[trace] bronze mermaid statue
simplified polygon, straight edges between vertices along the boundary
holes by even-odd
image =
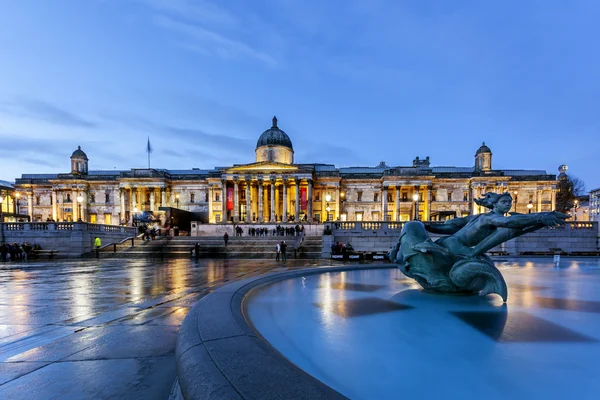
[[[442,224],[435,224],[412,221],[405,223],[398,241],[389,254],[390,260],[396,263],[403,274],[416,280],[425,290],[444,293],[488,294],[497,293],[506,303],[508,294],[505,280],[491,259],[484,253],[494,247],[509,240],[544,227],[563,225],[569,215],[555,211],[526,214],[511,213],[507,215],[512,206],[512,196],[508,193],[490,193],[479,199],[475,199],[476,203],[491,210],[485,213],[449,220]],[[447,235],[433,242],[428,232]]]

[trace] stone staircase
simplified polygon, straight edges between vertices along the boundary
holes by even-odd
[[[197,242],[201,245],[199,258],[228,259],[275,259],[277,243],[285,239],[287,246],[287,253],[288,259],[294,259],[294,246],[298,238],[294,236],[240,237],[230,237],[226,248],[222,237],[198,237],[180,236],[171,238],[162,238],[144,242],[140,240],[135,240],[135,246],[125,246],[118,248],[116,253],[112,248],[104,249],[100,254],[101,258],[146,258],[159,259],[192,258],[191,250]],[[306,236],[296,253],[296,259],[321,259],[323,242],[321,236]]]

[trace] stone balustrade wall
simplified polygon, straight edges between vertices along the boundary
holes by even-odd
[[[78,257],[93,250],[95,238],[99,236],[103,245],[119,241],[137,235],[137,228],[111,225],[91,224],[83,222],[41,222],[39,223],[0,223],[0,240],[9,243],[22,243],[39,244],[43,250],[58,250],[60,258],[69,258]]]
[[[567,222],[564,226],[545,228],[509,241],[491,250],[504,251],[512,255],[517,255],[523,252],[540,252],[547,251],[551,248],[560,248],[567,252],[574,252],[596,251],[600,248],[599,243],[600,235],[598,222]],[[323,258],[329,258],[331,250],[331,244],[341,241],[345,244],[350,243],[356,251],[379,252],[387,252],[398,241],[404,222],[367,222],[351,221],[349,222],[334,222],[325,224],[325,231],[331,230],[332,235],[325,235],[323,243]],[[442,235],[431,234],[431,237],[434,241]]]
[[[197,222],[192,222],[191,227],[190,236],[223,236],[227,232],[230,236],[234,235],[234,226],[240,226],[243,230],[243,235],[247,236],[248,232],[248,228],[267,228],[270,233],[278,225],[285,228],[295,227],[297,223],[254,223],[248,224],[244,223],[234,224],[204,224]],[[300,226],[304,226],[306,236],[322,236],[324,227],[322,224],[312,224],[304,223]]]

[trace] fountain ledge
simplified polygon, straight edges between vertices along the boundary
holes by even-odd
[[[245,300],[252,295],[251,291],[275,282],[307,275],[353,270],[397,268],[395,265],[385,264],[362,265],[310,268],[268,274],[242,280],[223,286],[200,300],[186,316],[179,333],[176,348],[176,366],[177,378],[169,399],[259,399],[263,400],[288,399],[346,399],[346,397],[322,383],[293,364],[272,347],[252,326],[245,314]]]

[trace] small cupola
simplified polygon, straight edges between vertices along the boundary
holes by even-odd
[[[477,151],[475,155],[475,169],[474,167],[475,172],[484,172],[492,170],[492,153],[489,147],[483,142],[481,147]]]
[[[85,152],[81,150],[81,146],[78,146],[77,150],[74,151],[70,157],[71,161],[71,174],[77,174],[84,175],[88,173],[88,158]]]

